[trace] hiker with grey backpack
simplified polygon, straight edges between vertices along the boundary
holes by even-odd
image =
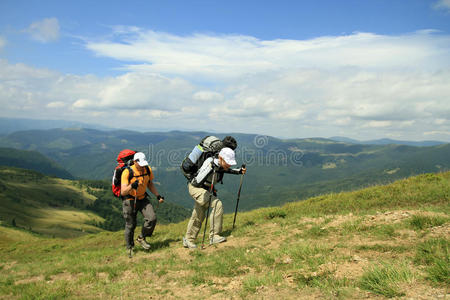
[[[194,207],[183,241],[183,246],[187,248],[197,248],[195,241],[201,229],[203,221],[211,208],[210,219],[209,243],[214,244],[221,243],[226,241],[226,237],[221,236],[223,220],[223,210],[222,203],[217,196],[216,183],[221,182],[225,173],[232,174],[245,174],[246,170],[244,166],[239,169],[230,169],[231,166],[236,165],[235,154],[234,150],[237,146],[235,139],[229,136],[222,141],[212,136],[208,136],[203,139],[183,162],[181,168],[183,173],[188,180],[188,192],[194,200]],[[194,174],[191,169],[196,169]]]

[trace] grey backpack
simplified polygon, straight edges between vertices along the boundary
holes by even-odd
[[[216,156],[219,152],[224,146],[222,141],[218,138],[214,136],[207,136],[202,139],[198,145],[196,145],[189,155],[184,159],[181,165],[181,170],[184,176],[190,181],[195,175],[206,159],[210,157]]]

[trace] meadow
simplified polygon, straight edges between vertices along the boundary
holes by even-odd
[[[182,299],[186,298],[205,299],[337,299],[352,299],[359,298],[380,299],[396,297],[428,299],[445,298],[448,294],[450,267],[449,255],[450,211],[450,172],[433,174],[426,174],[398,181],[385,186],[375,186],[357,191],[325,195],[276,207],[263,208],[238,214],[236,228],[231,230],[233,214],[224,215],[224,233],[229,239],[224,244],[191,250],[182,247],[181,238],[186,228],[187,220],[176,224],[158,225],[154,236],[149,239],[152,248],[149,252],[137,248],[133,258],[128,258],[125,251],[122,232],[104,232],[66,239],[44,237],[6,226],[0,226],[0,299],[87,299],[102,298],[125,299]]]

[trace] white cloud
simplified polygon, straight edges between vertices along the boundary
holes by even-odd
[[[198,91],[193,95],[193,99],[198,101],[205,102],[214,101],[218,101],[223,100],[223,95],[219,93],[211,91]]]
[[[55,102],[51,102],[46,105],[49,108],[61,108],[66,106],[66,103],[65,103],[61,101],[53,101]]]
[[[425,134],[423,135],[428,136],[450,136],[450,131],[428,131],[423,133]]]
[[[124,110],[136,109],[167,110],[174,111],[179,110],[180,105],[188,101],[189,95],[193,89],[191,85],[187,81],[177,78],[167,78],[156,74],[140,73],[128,73],[117,77],[108,79],[99,86],[99,90],[95,99],[77,101],[74,106],[78,108],[99,109],[126,109]]]
[[[10,64],[5,60],[0,60],[0,105],[4,108],[1,115],[13,117],[30,117],[37,116],[41,117],[74,119],[88,121],[91,116],[97,118],[98,122],[114,126],[137,125],[141,127],[148,123],[148,119],[159,119],[171,116],[176,117],[180,115],[183,109],[192,103],[193,86],[184,80],[176,78],[172,79],[157,75],[148,74],[128,73],[117,77],[101,78],[90,75],[84,76],[66,75],[43,69],[37,69],[21,64]],[[131,120],[125,124],[118,124],[115,115],[123,114],[128,115],[138,113],[141,118]]]
[[[273,74],[258,82],[246,82],[245,87],[232,98],[228,98],[220,108],[213,108],[211,118],[233,127],[234,131],[244,124],[246,129],[257,132],[288,136],[332,136],[333,132],[344,131],[350,136],[358,137],[357,135],[381,137],[393,132],[397,132],[406,138],[420,139],[425,129],[436,127],[435,118],[441,118],[438,127],[446,130],[450,129],[449,123],[442,121],[450,119],[450,103],[447,99],[450,94],[450,71],[432,72],[409,72],[405,71],[389,72],[369,72],[356,70],[337,72],[300,70],[286,74]],[[301,80],[295,81],[295,76]]]
[[[0,104],[7,108],[2,112],[21,117],[23,112],[39,114],[41,118],[50,113],[57,113],[63,117],[83,121],[95,116],[96,122],[118,127],[117,117],[132,116],[125,126],[169,128],[211,130],[226,132],[251,132],[281,136],[326,136],[345,135],[356,138],[365,139],[393,136],[410,139],[434,138],[448,140],[448,135],[442,133],[450,130],[450,36],[429,30],[397,36],[386,36],[367,33],[356,33],[346,36],[324,37],[308,40],[278,40],[266,41],[247,36],[227,35],[222,36],[206,35],[179,36],[127,27],[116,27],[114,38],[100,42],[89,41],[86,46],[96,54],[123,61],[125,74],[112,77],[78,76],[37,69],[21,64],[13,65],[0,60]]]
[[[437,9],[446,10],[448,12],[450,12],[450,0],[438,0],[433,4],[433,8]]]
[[[159,32],[139,30],[135,28],[128,31],[121,27],[120,34],[110,41],[90,41],[85,46],[100,56],[104,56],[132,63],[125,66],[130,70],[145,70],[157,73],[184,76],[191,78],[206,78],[210,80],[229,80],[243,75],[297,68],[323,68],[332,69],[344,67],[353,67],[374,69],[397,68],[409,68],[413,62],[414,67],[431,68],[450,66],[450,62],[444,62],[442,50],[449,50],[449,36],[433,35],[433,31],[424,31],[398,36],[387,36],[368,33],[355,33],[350,35],[322,37],[309,40],[260,40],[252,37],[236,35],[215,36],[198,34],[183,37]]]
[[[58,19],[54,18],[46,18],[42,20],[32,23],[25,31],[29,33],[34,40],[44,43],[52,42],[58,40],[60,35],[60,28],[59,24]]]
[[[18,83],[21,79],[26,80],[36,80],[51,77],[56,75],[56,72],[50,71],[51,70],[33,68],[24,64],[20,63],[12,65],[7,62],[9,61],[0,58],[0,79],[7,81],[12,81]]]
[[[78,99],[73,103],[72,107],[76,109],[83,109],[95,106],[96,105],[95,102],[87,99]]]
[[[376,128],[383,127],[388,127],[392,126],[392,122],[390,121],[371,121],[364,125],[364,127],[372,127]]]
[[[202,110],[212,120],[208,124],[231,131],[249,131],[286,136],[330,136],[338,130],[354,134],[375,135],[402,134],[406,137],[421,138],[425,129],[435,126],[433,118],[449,119],[450,109],[447,99],[450,94],[450,36],[427,30],[396,36],[388,36],[369,33],[356,33],[344,36],[329,36],[306,40],[276,40],[266,41],[247,36],[233,35],[218,36],[199,34],[188,36],[179,36],[134,28],[121,27],[113,40],[100,42],[90,41],[86,46],[98,55],[105,56],[124,61],[124,68],[130,72],[153,73],[162,74],[168,77],[183,78],[189,82],[205,81],[204,86],[216,86],[217,96],[205,90],[196,91],[192,99],[202,101]],[[188,107],[183,107],[183,116],[187,116]],[[441,123],[443,128],[448,129],[448,123]]]
[[[436,125],[442,125],[449,122],[450,120],[442,119],[436,119],[435,122]]]

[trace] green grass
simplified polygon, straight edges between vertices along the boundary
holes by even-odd
[[[387,186],[372,187],[373,191],[361,191],[323,196],[296,203],[290,203],[281,207],[265,208],[239,214],[235,230],[231,230],[233,214],[224,215],[224,235],[228,236],[228,241],[221,245],[192,250],[182,248],[181,239],[187,225],[187,220],[177,224],[157,225],[154,236],[148,239],[153,249],[148,252],[138,249],[132,259],[126,257],[122,232],[104,232],[68,239],[42,237],[9,227],[0,227],[0,298],[45,299],[78,298],[134,298],[138,299],[159,298],[239,298],[254,299],[279,297],[296,298],[299,294],[306,298],[359,299],[375,294],[379,297],[402,297],[417,298],[419,294],[442,295],[449,284],[449,241],[429,229],[449,224],[418,227],[411,225],[419,215],[422,220],[448,219],[450,173],[412,177]],[[396,211],[400,216],[404,210],[413,210],[414,214],[396,223],[382,219],[373,221],[374,211]],[[427,192],[435,195],[427,201],[419,200],[428,196]],[[413,294],[415,289],[408,289],[407,285],[414,285],[419,291]],[[385,203],[384,194],[389,194],[389,204]],[[349,215],[349,206],[356,211]],[[334,212],[329,214],[329,204]],[[431,224],[440,224],[432,220]]]
[[[330,233],[328,229],[325,228],[320,225],[315,225],[306,231],[304,236],[307,237],[321,237],[326,236]]]
[[[316,197],[303,201],[301,206],[292,203],[292,209],[298,209],[295,215],[312,216],[319,216],[325,214],[343,214],[352,213],[356,214],[376,210],[386,211],[391,209],[400,208],[421,208],[425,206],[442,205],[442,207],[448,214],[449,210],[449,201],[450,193],[449,182],[450,172],[439,174],[426,174],[399,181],[393,184],[381,188],[377,186],[353,192],[327,195]],[[291,206],[288,204],[284,206],[287,214],[291,213]]]
[[[299,288],[309,287],[318,288],[329,292],[336,295],[348,288],[352,288],[354,284],[345,278],[341,279],[337,279],[333,276],[332,272],[325,272],[327,273],[300,275],[296,278],[297,285],[298,283]]]
[[[419,244],[416,251],[415,260],[416,263],[425,266],[427,274],[426,278],[435,284],[450,284],[450,259],[449,255],[450,241],[446,239],[442,238],[436,239],[431,239]]]
[[[270,208],[265,217],[267,219],[281,218],[285,218],[287,214],[283,209],[275,207],[276,208]]]
[[[405,245],[401,245],[395,246],[391,245],[375,244],[373,245],[359,245],[355,247],[355,250],[362,251],[374,251],[382,253],[390,252],[395,253],[404,253],[409,251],[410,249],[409,247]]]
[[[383,239],[383,240],[395,238],[398,234],[396,231],[396,226],[389,224],[380,224],[382,225],[377,225],[370,228],[369,232],[379,239]]]
[[[410,282],[413,280],[414,276],[409,267],[405,264],[395,265],[391,263],[381,263],[381,264],[373,266],[368,271],[363,274],[359,284],[361,288],[389,298],[403,296],[406,294],[399,288],[399,283]]]
[[[249,275],[243,282],[243,288],[244,292],[246,292],[255,293],[258,288],[266,287],[270,286],[274,286],[281,282],[282,282],[282,274],[279,272],[270,272],[270,273],[262,275]]]
[[[448,222],[449,219],[445,217],[437,216],[429,217],[431,216],[419,215],[415,215],[409,220],[409,224],[413,229],[417,230],[421,230],[438,226],[440,226]]]

